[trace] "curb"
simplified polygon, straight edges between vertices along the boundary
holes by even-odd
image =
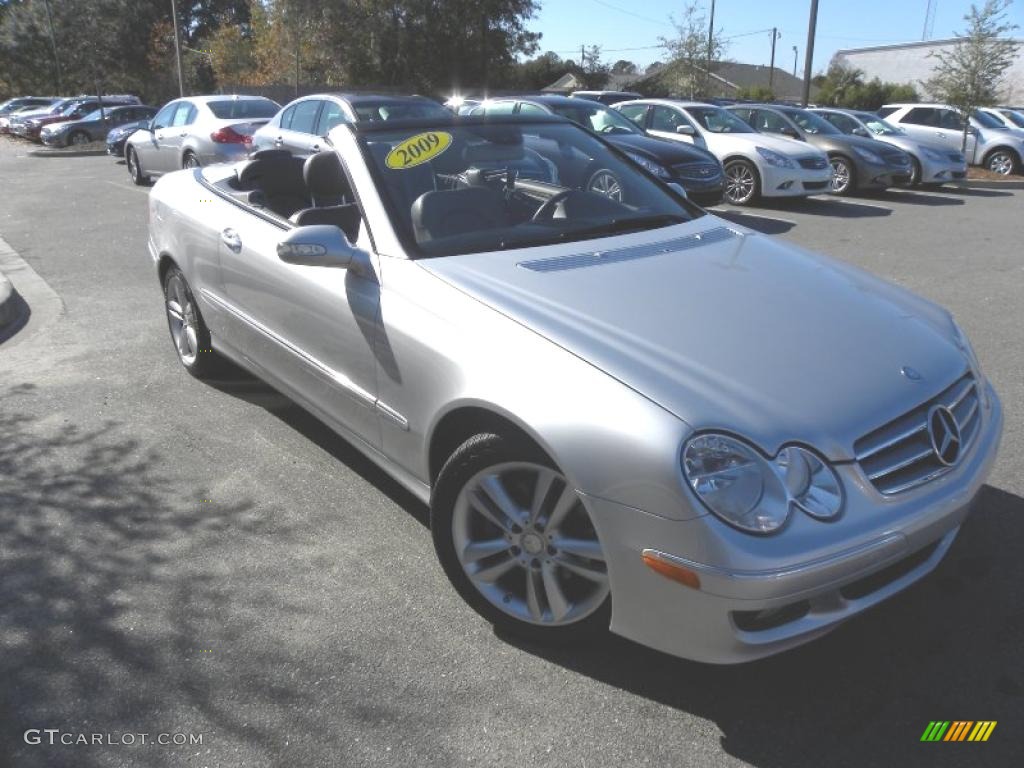
[[[40,331],[62,316],[65,310],[62,299],[0,235],[0,351],[12,345],[16,346],[33,337]]]
[[[1004,189],[1015,190],[1020,189],[1024,189],[1024,179],[1003,181],[984,179],[968,179],[959,181],[958,186],[979,189],[991,189],[995,190]]]
[[[11,282],[4,274],[0,271],[0,339],[4,336],[7,328],[16,325],[22,316],[23,301]]]
[[[107,155],[106,148],[99,149],[66,151],[62,149],[37,149],[29,150],[27,154],[31,156],[40,157],[82,157]]]

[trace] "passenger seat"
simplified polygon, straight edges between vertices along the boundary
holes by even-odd
[[[361,220],[359,208],[353,201],[353,194],[337,154],[332,149],[311,155],[305,162],[303,168],[303,179],[313,206],[298,210],[288,218],[291,222],[300,226],[322,224],[338,226],[353,243],[357,239]]]

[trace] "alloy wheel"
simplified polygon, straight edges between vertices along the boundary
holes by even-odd
[[[199,351],[196,310],[189,290],[181,274],[175,274],[168,280],[166,292],[166,310],[171,333],[177,351],[183,363],[188,367],[194,364]]]
[[[852,177],[852,172],[847,162],[840,158],[832,158],[830,162],[832,173],[830,184],[830,189],[832,193],[839,194],[845,193],[850,188]]]
[[[737,205],[745,204],[753,198],[756,190],[756,179],[753,171],[746,163],[736,162],[725,166],[725,197],[728,202]]]
[[[70,143],[74,145],[83,145],[89,143],[90,140],[88,135],[84,133],[80,132],[76,132],[71,135],[70,139]]]
[[[569,625],[587,618],[602,606],[610,591],[604,555],[597,534],[577,493],[559,471],[534,462],[507,462],[493,465],[474,475],[462,488],[457,497],[452,520],[452,537],[459,564],[475,588],[496,608],[520,622],[551,627]]]
[[[199,162],[195,155],[190,152],[184,156],[182,166],[185,169],[196,168],[200,166]]]
[[[622,190],[620,182],[614,174],[609,171],[603,170],[598,172],[592,177],[588,186],[588,190],[605,196],[620,203],[622,199]]]
[[[992,154],[989,158],[988,163],[988,169],[993,172],[1002,175],[1009,175],[1013,172],[1014,164],[1014,159],[1009,153],[1000,151]]]

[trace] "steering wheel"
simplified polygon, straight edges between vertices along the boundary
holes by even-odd
[[[550,220],[553,216],[559,203],[560,203],[577,190],[567,189],[557,193],[544,202],[537,210],[532,217],[530,221],[535,222]]]

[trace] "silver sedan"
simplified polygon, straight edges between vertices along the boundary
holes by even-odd
[[[769,655],[816,638],[930,573],[950,548],[993,464],[1002,428],[1001,405],[965,337],[948,311],[869,274],[722,220],[692,205],[598,136],[557,118],[508,116],[339,125],[329,134],[333,149],[302,160],[279,151],[240,164],[182,171],[160,179],[150,194],[150,249],[175,352],[188,373],[215,378],[226,358],[264,379],[328,424],[430,507],[432,537],[441,565],[457,592],[487,621],[534,639],[578,641],[607,629],[662,651],[707,662],[734,663]],[[603,167],[622,180],[621,200],[586,191],[586,180]],[[558,167],[557,181],[522,178],[515,170],[536,154]]]
[[[149,179],[179,169],[240,160],[252,150],[252,134],[272,118],[280,108],[276,102],[259,96],[217,95],[188,97],[170,102],[161,109],[147,126],[139,129],[125,143],[125,160],[133,182],[140,185],[147,183]]]

